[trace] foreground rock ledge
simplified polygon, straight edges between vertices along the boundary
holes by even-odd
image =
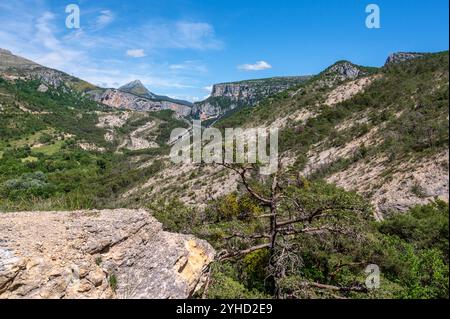
[[[187,298],[204,284],[204,270],[214,258],[214,250],[208,243],[192,236],[164,232],[160,223],[144,210],[112,210],[59,212],[34,212],[0,213],[0,298]]]

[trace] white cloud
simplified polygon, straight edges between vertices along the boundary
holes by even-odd
[[[93,27],[97,30],[103,29],[105,27],[111,23],[114,19],[114,15],[112,11],[108,10],[102,10],[96,20],[95,27]]]
[[[167,96],[174,99],[183,100],[191,102],[197,102],[201,100],[201,98],[197,96],[186,95],[168,94]]]
[[[13,53],[49,67],[63,71],[92,83],[106,87],[116,87],[120,84],[139,79],[157,94],[178,96],[193,101],[200,99],[207,92],[202,89],[201,76],[209,71],[203,61],[191,60],[169,61],[165,60],[165,50],[218,50],[224,45],[216,36],[212,25],[202,22],[191,22],[168,20],[151,21],[141,25],[134,25],[127,29],[113,29],[96,32],[95,26],[101,26],[114,21],[114,13],[91,10],[92,17],[90,26],[82,23],[82,28],[77,30],[67,30],[61,20],[65,17],[57,12],[49,12],[44,3],[36,0],[43,5],[35,5],[31,11],[27,5],[20,2],[0,2],[0,47],[11,50]],[[127,51],[136,56],[149,56],[153,59],[129,59],[123,58]],[[88,8],[83,11],[87,15]]]
[[[133,49],[131,50],[127,50],[126,53],[128,56],[136,58],[141,58],[146,56],[145,51],[142,49]]]
[[[270,64],[265,61],[259,61],[254,64],[245,64],[238,66],[238,69],[246,71],[258,71],[270,69],[273,67]]]
[[[52,23],[55,17],[51,12],[44,12],[37,20],[35,27],[36,29],[36,34],[33,40],[36,44],[43,46],[44,52],[34,60],[37,62],[53,68],[58,68],[63,69],[67,67],[72,66],[82,60],[83,53],[77,50],[71,49],[63,45],[59,39],[57,39],[53,32]]]
[[[146,37],[148,46],[152,48],[188,49],[201,50],[214,50],[221,49],[223,45],[222,41],[218,40],[215,35],[214,27],[208,23],[200,22],[191,22],[175,21],[163,22],[160,21],[156,22],[152,22],[142,27],[142,29],[139,33],[140,37],[139,41],[142,41],[142,37]]]
[[[203,100],[205,100],[211,96],[213,88],[213,85],[209,85],[211,86],[206,86],[202,87],[202,90],[208,92],[208,95],[205,95],[203,98]]]
[[[207,67],[204,65],[196,61],[186,61],[184,62],[179,64],[175,64],[169,65],[169,68],[174,71],[189,71],[199,73],[207,73],[208,71]]]
[[[186,68],[186,66],[181,64],[173,64],[175,65],[170,65],[169,68],[173,70],[185,70]]]

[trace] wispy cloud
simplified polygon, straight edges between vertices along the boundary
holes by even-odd
[[[270,69],[273,67],[270,64],[265,61],[259,61],[254,64],[246,64],[240,65],[239,64],[238,69],[246,71],[258,71]]]
[[[173,64],[169,65],[169,68],[174,71],[183,71],[200,73],[204,73],[208,72],[208,68],[200,62],[188,60],[178,64]]]
[[[131,49],[126,51],[127,56],[129,56],[135,58],[141,58],[146,56],[145,51],[142,49]]]
[[[26,2],[0,2],[0,47],[10,50],[14,53],[49,67],[61,70],[97,85],[105,87],[117,87],[132,80],[139,79],[150,89],[159,94],[176,96],[194,100],[203,95],[201,76],[208,73],[208,67],[200,60],[189,60],[190,51],[221,50],[225,45],[216,35],[213,25],[202,21],[170,20],[147,21],[140,24],[130,24],[125,27],[115,28],[117,14],[112,10],[82,7],[81,29],[66,29],[64,23],[66,17],[63,9],[59,10],[46,1],[38,0],[30,0]],[[183,51],[181,61],[171,61],[176,51]]]
[[[201,50],[215,50],[223,48],[223,42],[216,38],[213,26],[207,23],[201,22],[196,22],[170,21],[168,22],[152,22],[142,27],[142,31],[140,34],[148,40],[147,42],[149,47],[156,48],[188,49]]]
[[[36,30],[36,36],[32,42],[43,47],[44,52],[38,57],[36,59],[39,63],[50,66],[54,68],[59,68],[63,69],[69,65],[74,64],[81,60],[83,56],[83,53],[77,50],[71,49],[63,45],[59,39],[54,35],[53,30],[52,23],[55,18],[54,14],[49,11],[45,12],[38,18],[35,26]]]
[[[100,14],[96,19],[96,21],[94,27],[95,30],[99,30],[104,28],[114,21],[115,16],[111,10],[103,10],[99,12],[101,13]]]
[[[204,91],[211,92],[213,88],[212,84],[211,86],[206,86],[202,88]]]
[[[168,94],[169,97],[175,99],[188,101],[193,102],[197,102],[202,100],[203,98],[196,96],[186,95]]]

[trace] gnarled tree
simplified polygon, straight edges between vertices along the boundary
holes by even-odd
[[[278,172],[267,178],[266,183],[256,183],[254,176],[258,166],[251,164],[225,164],[220,165],[238,174],[243,187],[258,204],[265,208],[265,213],[254,217],[266,220],[262,231],[252,234],[234,233],[227,237],[226,240],[239,239],[247,243],[246,249],[226,250],[222,251],[219,256],[219,260],[225,260],[241,258],[251,253],[265,249],[268,250],[268,262],[269,276],[273,283],[275,296],[279,298],[279,284],[287,275],[290,269],[297,267],[301,262],[296,252],[299,248],[296,241],[301,240],[302,236],[314,236],[319,241],[333,240],[333,236],[342,236],[362,241],[356,224],[358,218],[366,219],[371,217],[368,206],[361,203],[357,203],[343,195],[338,198],[332,196],[324,199],[320,198],[305,200],[307,196],[314,197],[314,193],[303,194],[301,190],[308,186],[308,181],[300,177],[294,178],[282,170],[280,165]],[[368,292],[363,283],[355,282],[345,286],[339,286],[316,282],[301,281],[296,283],[296,289],[302,290],[306,287],[327,291],[331,297],[341,297],[335,293],[346,292]],[[262,184],[267,186],[261,188]]]

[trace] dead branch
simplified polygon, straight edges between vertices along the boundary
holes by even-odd
[[[359,283],[351,286],[340,286],[342,287],[331,285],[312,282],[304,282],[299,285],[306,287],[311,287],[320,289],[336,291],[343,292],[352,292],[350,291],[357,292],[363,292],[365,293],[369,291],[366,287]]]
[[[217,258],[222,261],[248,254],[255,251],[267,248],[270,248],[270,244],[268,243],[264,243],[266,244],[263,244],[251,247],[247,249],[235,252],[228,253],[228,252],[219,257]]]
[[[283,231],[283,229],[278,230],[281,232],[285,235],[309,234],[322,234],[327,232],[334,233],[347,234],[344,230],[327,226],[322,226],[324,227],[307,227],[302,229],[290,230]]]
[[[257,239],[266,238],[270,238],[270,235],[268,234],[263,234],[247,235],[239,233],[234,233],[224,238],[226,240],[230,240],[234,238],[249,239]]]
[[[232,170],[238,174],[240,175],[243,184],[247,190],[250,194],[252,196],[259,201],[260,201],[263,206],[270,206],[272,202],[272,200],[264,197],[256,192],[249,184],[246,175],[248,168],[244,167],[241,167],[241,171],[232,165],[225,163],[219,163],[216,165],[219,165]]]

